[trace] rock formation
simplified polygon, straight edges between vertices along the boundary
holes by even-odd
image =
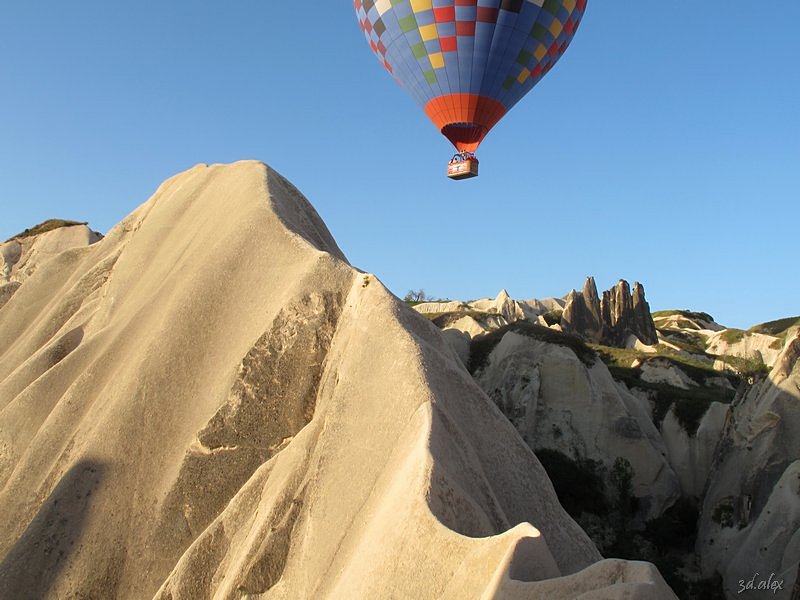
[[[575,333],[595,343],[600,343],[604,340],[606,326],[601,315],[601,306],[595,282],[593,277],[588,277],[580,294],[573,290],[567,297],[561,321],[562,329],[566,332]]]
[[[631,336],[636,338],[645,345],[652,345],[658,343],[657,333],[644,292],[643,286],[635,281],[632,294],[628,283],[622,280],[613,288],[604,292],[599,300],[594,278],[588,277],[581,292],[572,291],[567,298],[561,323],[563,331],[578,335],[590,341],[607,345],[623,347],[629,345]]]
[[[733,356],[763,363],[771,367],[775,364],[781,354],[784,343],[777,337],[755,332],[748,332],[733,330],[724,330],[709,336],[707,343],[707,353],[722,356]]]
[[[650,345],[658,343],[657,333],[650,312],[649,306],[645,299],[643,286],[634,281],[634,290],[632,295],[628,283],[621,279],[616,287],[603,292],[601,303],[601,312],[607,331],[605,340],[608,345],[626,345],[630,336],[634,336],[645,344]]]
[[[0,245],[0,308],[4,305],[19,288],[24,280],[31,276],[39,266],[48,260],[65,251],[90,245],[100,240],[102,236],[81,223],[75,225],[59,227],[42,233],[13,238]]]
[[[784,590],[772,597],[787,598],[800,556],[800,439],[800,427],[800,332],[785,347],[768,377],[754,381],[735,401],[716,453],[702,510],[697,550],[705,573],[721,572],[730,597],[736,595],[739,579],[749,580],[756,572],[767,577],[770,573],[783,574],[785,581]]]
[[[527,443],[535,450],[545,449],[558,451],[574,460],[598,460],[609,472],[618,456],[627,459],[634,469],[633,492],[640,500],[640,517],[644,520],[657,517],[676,500],[680,491],[678,480],[666,459],[667,451],[649,415],[649,406],[615,383],[605,365],[597,359],[589,366],[569,348],[508,331],[489,354],[486,364],[475,373],[476,380],[514,424]]]
[[[374,276],[352,269],[312,207],[290,183],[260,163],[246,162],[228,166],[198,166],[170,180],[99,243],[55,255],[37,266],[0,310],[0,597],[7,598],[453,598],[675,598],[652,565],[601,559],[587,535],[564,513],[540,464],[509,423],[473,381],[435,327],[389,293]]]
[[[702,497],[710,476],[715,452],[728,416],[729,406],[715,401],[703,416],[694,435],[689,435],[676,416],[673,407],[669,410],[661,426],[661,435],[668,452],[669,462],[679,479],[683,495],[698,499]]]

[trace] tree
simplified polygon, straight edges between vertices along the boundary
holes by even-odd
[[[422,289],[416,290],[409,290],[409,291],[404,298],[404,302],[417,303],[432,301],[432,297],[426,295],[425,291]]]
[[[634,471],[630,461],[622,457],[617,457],[611,470],[610,477],[610,482],[615,491],[614,508],[619,512],[621,520],[621,529],[626,530],[633,512],[633,495],[632,482]]]

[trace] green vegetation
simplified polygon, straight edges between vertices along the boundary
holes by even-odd
[[[720,335],[720,339],[725,342],[729,344],[734,344],[744,339],[746,332],[739,329],[731,328],[726,330]]]
[[[674,406],[674,412],[682,426],[690,436],[695,436],[701,420],[713,402],[730,403],[735,396],[735,391],[713,383],[712,379],[726,376],[733,386],[738,387],[740,378],[727,374],[723,374],[713,370],[712,365],[671,352],[660,353],[657,358],[668,361],[700,385],[685,390],[665,383],[651,383],[643,380],[641,368],[631,366],[636,358],[644,361],[655,358],[655,355],[641,353],[633,350],[599,346],[593,346],[608,368],[613,378],[624,383],[631,389],[637,388],[646,391],[654,403],[654,422],[658,425],[662,422],[670,408]]]
[[[689,332],[664,329],[658,329],[659,333],[664,337],[667,342],[676,346],[685,352],[703,356],[708,356],[706,353],[706,342],[703,336]]]
[[[637,499],[633,494],[632,483],[634,472],[631,462],[622,457],[617,457],[611,470],[609,480],[613,489],[613,507],[617,517],[618,531],[625,536],[630,527],[630,523],[637,509]]]
[[[700,383],[704,384],[711,379],[726,375],[714,370],[712,357],[704,353],[697,357],[690,356],[668,349],[660,349],[657,354],[647,353],[635,350],[598,345],[589,345],[595,350],[606,365],[610,368],[630,369],[633,362],[637,359],[644,361],[659,358],[666,360]],[[737,385],[739,382],[737,378],[728,376],[732,384]],[[640,374],[640,370],[635,370],[637,379]]]
[[[687,310],[663,310],[651,313],[652,317],[654,318],[674,316],[681,316],[687,319],[699,320],[713,322],[714,318],[706,312],[695,312]]]
[[[769,374],[770,369],[762,360],[755,358],[746,358],[735,356],[726,355],[719,358],[735,369],[741,378],[747,378],[751,377],[758,378],[763,377]]]
[[[535,452],[551,480],[562,506],[587,532],[604,556],[653,562],[672,589],[682,598],[689,600],[724,600],[721,577],[717,576],[707,579],[689,582],[683,572],[684,558],[693,551],[697,536],[698,508],[694,499],[681,498],[659,518],[649,521],[642,527],[633,527],[633,516],[637,509],[637,500],[632,493],[632,483],[635,473],[629,461],[619,456],[609,472],[599,462],[588,460],[575,460],[557,451],[542,449]],[[609,482],[608,494],[603,480],[606,474]]]
[[[733,500],[730,498],[725,498],[715,507],[711,517],[713,521],[723,527],[734,527],[734,511]]]
[[[461,311],[454,311],[442,313],[429,313],[424,315],[435,324],[438,328],[443,329],[462,318],[467,317],[471,317],[477,321],[481,322],[481,320],[487,317],[496,316],[494,313],[488,313],[469,309],[468,305],[463,305],[465,310]]]
[[[31,228],[27,229],[5,241],[10,241],[16,239],[20,239],[37,235],[61,228],[83,225],[87,225],[87,222],[81,222],[58,219],[49,219]]]
[[[480,337],[473,338],[470,347],[469,371],[473,374],[485,366],[492,351],[507,333],[511,332],[526,336],[537,340],[570,348],[583,363],[588,366],[593,365],[596,359],[596,353],[580,338],[525,321],[517,321]]]
[[[563,314],[563,310],[559,309],[554,309],[543,315],[543,317],[548,326],[551,326],[556,324],[560,324]]]
[[[800,316],[776,320],[757,325],[749,329],[748,331],[754,333],[760,333],[780,337],[785,339],[789,329],[794,326],[800,326]]]
[[[577,461],[558,451],[546,449],[537,450],[535,454],[545,469],[556,491],[560,503],[571,516],[577,517],[584,513],[589,513],[607,515],[609,507],[605,499],[605,488],[601,474],[602,465],[598,462],[590,460]]]

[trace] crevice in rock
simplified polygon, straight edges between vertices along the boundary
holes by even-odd
[[[243,359],[226,401],[200,432],[187,452],[177,479],[162,508],[161,525],[164,535],[174,535],[188,544],[204,530],[259,467],[286,447],[293,437],[310,422],[314,415],[319,387],[328,354],[345,299],[343,292],[307,294],[280,312],[268,332],[261,336]]]

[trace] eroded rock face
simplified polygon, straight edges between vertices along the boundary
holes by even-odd
[[[566,332],[578,334],[596,343],[603,341],[605,334],[605,325],[602,318],[600,303],[594,278],[588,276],[581,293],[573,291],[568,295],[561,321],[562,328]]]
[[[651,345],[658,343],[657,331],[652,317],[650,307],[645,298],[644,286],[638,282],[634,282],[633,297],[633,334],[641,341],[646,344]]]
[[[729,406],[715,401],[702,418],[695,434],[690,436],[675,415],[674,408],[670,409],[661,425],[661,434],[668,452],[669,462],[679,478],[683,495],[700,499],[708,483],[715,452],[727,419]]]
[[[726,331],[723,331],[710,336],[707,343],[707,352],[719,356],[734,356],[761,362],[772,367],[782,354],[783,346],[780,339],[776,337],[755,332],[743,332],[740,339],[733,341],[728,341]]]
[[[67,250],[84,247],[93,244],[102,239],[102,235],[83,225],[75,225],[62,227],[40,234],[22,238],[14,238],[0,245],[0,283],[6,283],[12,281],[21,282],[34,273],[41,264],[53,257]]]
[[[590,366],[585,364],[568,348],[529,338],[509,331],[492,351],[485,368],[475,373],[476,380],[514,425],[531,448],[555,450],[575,460],[599,460],[609,472],[618,456],[627,459],[634,469],[634,494],[640,498],[641,518],[646,519],[658,517],[679,495],[678,479],[667,461],[667,451],[642,402],[614,382],[607,368],[599,360]]]
[[[93,231],[84,225],[74,225],[56,229],[40,234],[22,238],[14,238],[0,245],[0,309],[19,288],[22,282],[33,274],[42,264],[66,250],[82,248],[93,244],[102,239],[102,235]]]
[[[753,384],[735,401],[715,457],[701,515],[697,549],[705,573],[721,572],[729,595],[736,594],[739,579],[748,579],[755,573],[779,573],[800,561],[800,548],[795,535],[800,525],[800,435],[800,367],[797,360],[800,347],[800,337],[788,343],[768,377]],[[776,597],[789,598],[787,592]]]
[[[628,282],[622,280],[610,290],[603,292],[601,303],[601,314],[607,327],[606,342],[611,345],[625,346],[631,334],[649,346],[658,342],[657,334],[648,305],[645,299],[643,286],[637,282],[634,283],[634,294],[631,293]]]
[[[588,277],[582,292],[571,292],[567,297],[561,324],[564,331],[578,335],[589,341],[614,346],[626,347],[632,335],[645,345],[658,344],[657,333],[644,292],[643,286],[635,281],[632,294],[628,283],[622,280],[613,288],[602,293],[602,299],[598,298],[597,288],[593,278]]]
[[[572,598],[574,590],[617,598],[672,597],[654,569],[620,561],[595,566],[600,556],[584,532],[564,513],[540,464],[509,423],[474,382],[436,328],[389,293],[377,280],[350,267],[315,211],[290,183],[260,163],[197,167],[164,183],[153,197],[94,246],[55,255],[30,274],[0,311],[0,596],[156,598],[409,598],[527,597],[541,590],[551,598]]]

